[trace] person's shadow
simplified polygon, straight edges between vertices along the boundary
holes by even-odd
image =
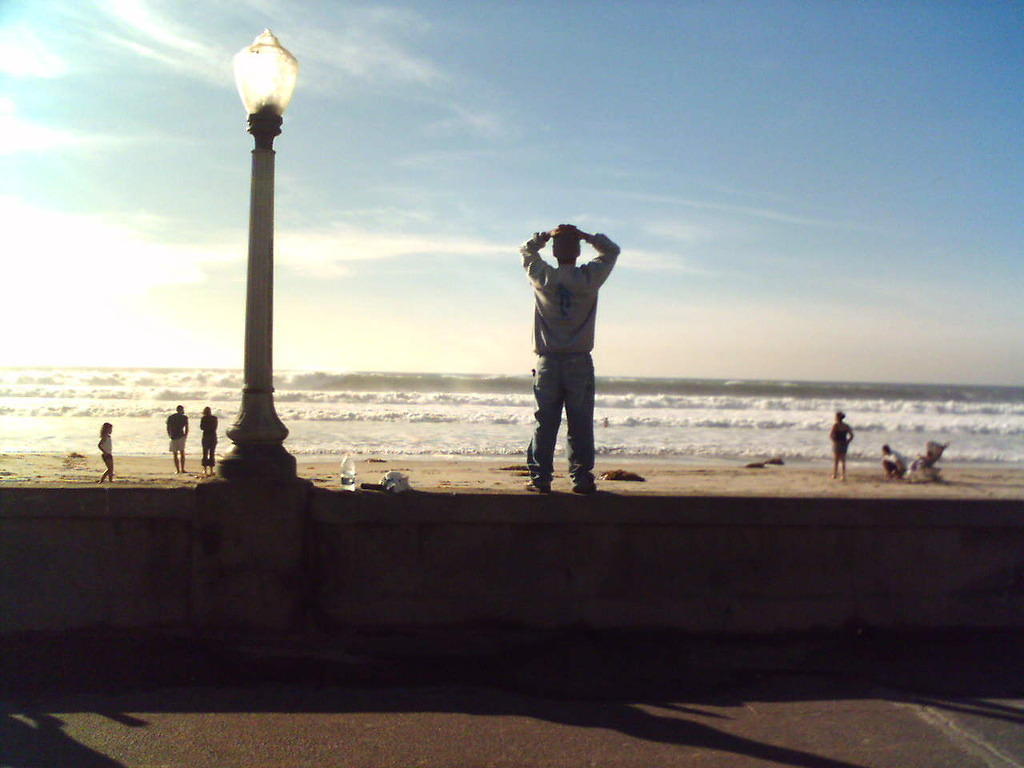
[[[1020,633],[898,641],[894,638],[805,641],[803,646],[689,642],[635,636],[569,636],[483,654],[433,653],[422,645],[428,638],[401,639],[388,651],[386,637],[348,638],[341,653],[332,641],[321,655],[212,646],[171,643],[158,652],[159,643],[135,646],[136,656],[151,655],[131,676],[122,669],[120,678],[95,677],[93,645],[64,656],[64,673],[76,670],[66,659],[77,658],[89,674],[63,674],[60,683],[33,684],[30,675],[21,685],[33,704],[19,709],[17,692],[0,712],[0,764],[23,768],[69,765],[84,768],[115,768],[123,765],[71,739],[53,712],[69,711],[61,695],[73,690],[91,697],[93,711],[129,728],[148,725],[126,712],[178,713],[373,714],[447,713],[539,720],[576,729],[613,731],[639,741],[748,757],[769,764],[806,768],[862,768],[844,760],[730,732],[729,716],[722,709],[753,701],[789,702],[878,698],[880,687],[893,693],[894,700],[1024,726],[1024,709],[998,701],[1019,698],[1024,661]],[[101,646],[123,658],[134,657],[109,637]],[[450,638],[440,638],[435,647],[446,648]]]
[[[85,746],[68,736],[63,729],[64,723],[55,716],[36,712],[17,714],[5,711],[0,718],[0,764],[14,768],[53,768],[57,766],[73,766],[77,768],[126,768],[123,764]]]
[[[780,747],[733,735],[691,720],[655,715],[631,704],[620,702],[568,702],[497,692],[484,697],[456,688],[440,695],[436,688],[422,698],[413,691],[397,697],[389,696],[386,688],[379,691],[332,689],[313,692],[298,710],[335,713],[431,711],[534,718],[571,727],[615,730],[634,739],[743,755],[771,763],[799,768],[864,768],[854,764],[794,749]],[[14,768],[51,768],[55,766],[73,766],[77,768],[128,768],[121,763],[78,743],[64,732],[62,720],[52,715],[33,712],[29,714],[5,713],[0,720],[0,764]],[[134,694],[135,706],[160,710],[161,692]],[[270,696],[253,702],[257,711],[286,711]],[[216,711],[225,709],[215,694],[206,703],[193,701],[199,710]],[[118,722],[135,725],[140,721],[128,722],[116,716]]]

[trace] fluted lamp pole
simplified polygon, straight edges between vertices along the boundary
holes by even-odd
[[[252,161],[246,302],[244,373],[244,384],[239,415],[227,434],[234,445],[218,465],[220,476],[227,479],[258,478],[272,480],[287,480],[296,476],[296,460],[282,445],[289,432],[276,413],[273,400],[272,332],[273,328],[274,138],[281,133],[282,116],[291,99],[298,73],[298,63],[269,30],[265,31],[233,58],[237,88],[248,113],[248,131],[255,137]]]

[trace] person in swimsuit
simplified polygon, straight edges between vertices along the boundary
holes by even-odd
[[[108,423],[104,423],[101,428],[98,445],[106,470],[101,477],[98,482],[101,483],[105,480],[113,481],[114,471],[114,465],[112,453],[112,441],[111,437],[112,429],[112,424]]]
[[[849,443],[853,440],[854,432],[844,420],[846,415],[841,411],[836,411],[835,420],[829,435],[832,445],[834,459],[832,479],[837,479],[841,467],[841,480],[846,481],[846,456]]]

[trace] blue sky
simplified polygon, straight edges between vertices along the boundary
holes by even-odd
[[[231,56],[269,26],[301,62],[298,87],[277,142],[275,365],[278,369],[381,370],[518,373],[530,370],[532,298],[519,264],[518,245],[534,231],[567,222],[610,235],[624,251],[602,294],[595,357],[599,374],[616,375],[1024,384],[1024,140],[1024,4],[1017,2],[413,2],[390,4],[257,0],[193,3],[152,0],[2,0],[0,8],[0,217],[3,228],[5,365],[241,367],[250,140],[230,69]]]

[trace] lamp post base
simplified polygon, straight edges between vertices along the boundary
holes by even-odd
[[[294,480],[297,476],[297,467],[296,460],[281,444],[236,444],[218,463],[217,468],[219,477],[229,480],[255,479],[273,482]]]

